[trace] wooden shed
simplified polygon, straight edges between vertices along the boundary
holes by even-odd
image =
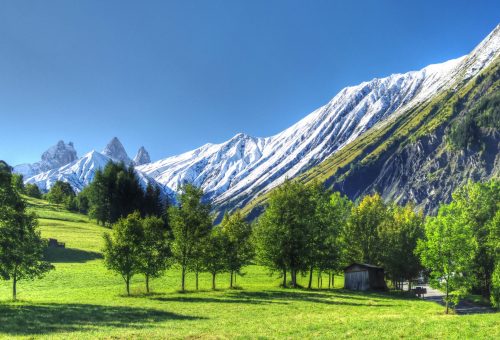
[[[354,263],[344,268],[344,288],[351,290],[358,290],[362,291],[369,290],[384,290],[387,288],[384,277],[384,270],[383,268],[368,264]]]

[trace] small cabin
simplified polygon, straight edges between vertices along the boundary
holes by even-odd
[[[369,290],[384,290],[387,288],[384,277],[385,276],[383,268],[368,264],[354,263],[344,268],[344,289],[364,291]]]

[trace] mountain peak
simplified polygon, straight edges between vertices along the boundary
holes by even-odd
[[[137,166],[149,163],[151,162],[150,156],[148,152],[144,147],[145,146],[141,146],[138,151],[136,155],[133,160],[133,164]]]
[[[101,153],[109,157],[113,160],[119,162],[123,162],[128,165],[131,161],[127,154],[125,149],[120,141],[117,137],[113,137],[113,138],[107,145]]]

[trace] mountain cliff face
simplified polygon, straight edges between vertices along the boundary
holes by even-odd
[[[128,156],[126,151],[122,144],[117,137],[114,137],[107,145],[103,151],[102,152],[103,155],[107,156],[116,162],[122,162],[126,164],[127,165],[131,164],[131,160]]]
[[[25,179],[33,176],[45,171],[58,168],[72,162],[77,159],[77,153],[72,142],[66,144],[61,140],[55,145],[51,147],[42,154],[41,161],[31,164],[22,164],[14,167],[14,172],[18,173],[23,175]]]
[[[147,150],[142,146],[141,146],[133,160],[134,161],[132,161],[135,166],[138,166],[150,163],[151,161],[150,156]]]

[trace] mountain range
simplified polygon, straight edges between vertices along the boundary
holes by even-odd
[[[465,145],[458,149],[450,146],[449,135],[459,122],[482,101],[494,100],[499,92],[497,80],[500,48],[500,24],[468,55],[418,70],[376,79],[343,89],[325,105],[317,109],[289,128],[271,137],[255,137],[240,133],[224,143],[204,145],[197,149],[182,154],[151,162],[148,152],[142,147],[131,161],[120,141],[115,137],[102,152],[92,151],[78,159],[72,143],[66,144],[62,141],[43,154],[41,162],[16,166],[13,170],[24,175],[26,182],[36,184],[45,192],[58,180],[67,181],[78,191],[90,183],[96,170],[111,161],[133,164],[143,183],[157,183],[170,197],[185,181],[202,187],[207,198],[219,212],[245,207],[249,213],[257,213],[267,197],[267,193],[288,178],[297,178],[304,181],[318,180],[332,188],[343,192],[353,199],[370,192],[379,191],[385,198],[404,203],[411,201],[428,212],[433,210],[438,202],[448,200],[454,188],[468,179],[485,179],[499,175],[498,138],[498,126],[477,126],[478,139],[474,145]],[[475,163],[478,173],[467,169]],[[432,176],[441,179],[434,183]],[[451,163],[457,165],[450,170]]]

